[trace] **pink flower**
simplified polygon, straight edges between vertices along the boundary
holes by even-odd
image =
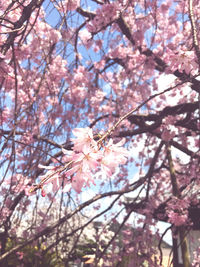
[[[117,165],[121,164],[125,164],[127,160],[128,155],[128,151],[124,148],[121,146],[124,144],[125,140],[121,140],[121,141],[115,144],[113,144],[113,140],[111,138],[106,146],[104,154],[104,158],[107,157],[107,158],[109,157],[111,161],[111,156],[113,164]]]
[[[42,196],[44,196],[48,193],[53,191],[54,192],[60,188],[61,184],[60,177],[60,173],[57,171],[57,167],[53,166],[44,166],[40,164],[39,165],[40,168],[48,169],[47,173],[43,176],[40,176],[41,180],[40,185],[41,183],[42,193],[41,191]]]
[[[169,52],[170,55],[171,53],[171,62],[170,67],[172,71],[173,71],[178,68],[179,71],[184,71],[188,74],[192,71],[194,71],[198,69],[198,65],[196,61],[194,51],[181,51],[178,55],[174,55],[174,51],[173,53],[170,49]]]
[[[79,36],[82,41],[84,45],[88,45],[88,43],[92,38],[92,36],[90,32],[89,32],[85,29],[83,29],[83,30],[79,32]]]
[[[74,143],[74,151],[82,151],[84,146],[97,146],[97,145],[93,138],[93,133],[91,128],[87,127],[88,128],[77,128],[72,131],[73,133],[76,137],[71,139]]]
[[[61,11],[66,12],[68,11],[72,11],[76,9],[80,4],[80,0],[64,0],[63,2],[62,0],[62,4],[60,8],[58,5],[58,10]]]
[[[42,196],[45,196],[49,192],[58,190],[62,184],[63,188],[63,192],[68,192],[72,187],[76,192],[80,193],[83,186],[89,186],[91,182],[94,183],[94,172],[99,169],[108,176],[111,176],[114,172],[116,167],[121,164],[125,164],[127,159],[128,153],[126,149],[122,147],[124,140],[114,144],[112,139],[110,139],[107,145],[102,148],[98,147],[97,142],[93,138],[93,134],[92,129],[88,128],[77,128],[73,130],[73,134],[74,134],[76,138],[73,138],[74,144],[74,151],[69,151],[62,148],[62,152],[66,155],[62,158],[67,162],[64,168],[56,166],[47,166],[39,165],[40,168],[43,168],[48,170],[46,174],[43,176],[38,188],[42,188]]]
[[[195,58],[194,53],[193,51],[187,51],[181,54],[180,55],[177,61],[178,67],[178,68],[180,71],[185,70],[185,71],[188,75],[193,69],[197,69],[198,68],[198,64],[195,62]]]
[[[104,148],[103,156],[101,162],[101,168],[103,172],[104,173],[108,176],[111,176],[115,170],[115,168],[121,164],[125,164],[127,160],[128,155],[128,151],[124,148],[122,146],[124,142],[124,140],[121,141],[116,144],[113,144],[113,140],[111,138],[108,143]]]
[[[172,210],[170,212],[169,210],[168,216],[169,218],[169,222],[177,226],[180,226],[185,224],[187,220],[188,217],[187,214],[181,214],[177,213]]]
[[[174,224],[177,226],[183,225],[183,224],[187,223],[188,217],[188,211],[189,203],[187,199],[179,199],[175,197],[173,197],[168,204],[168,206],[166,210],[167,213],[169,218],[169,222]]]
[[[83,172],[82,169],[79,169],[79,171],[77,171],[77,173],[73,176],[72,181],[72,188],[78,193],[80,193],[84,184],[86,183],[88,186],[90,182],[94,182],[93,181],[92,175],[93,176],[91,172]]]
[[[92,20],[87,24],[87,28],[89,32],[93,32],[97,31],[101,29],[112,21],[114,21],[119,15],[118,7],[116,3],[112,3],[110,4],[106,4],[102,5],[102,7],[97,9],[96,14],[93,20]]]
[[[100,162],[98,162],[101,157],[101,152],[97,150],[96,151],[92,148],[89,146],[84,145],[83,147],[83,151],[80,153],[75,154],[73,158],[74,162],[79,163],[84,171],[87,170],[95,170],[97,167],[99,163]]]

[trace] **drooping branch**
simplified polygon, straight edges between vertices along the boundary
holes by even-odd
[[[155,69],[156,69],[161,72],[165,71],[167,67],[167,64],[157,55],[150,49],[144,49],[140,46],[135,47],[135,40],[133,39],[133,35],[131,30],[129,26],[125,21],[122,15],[122,13],[119,18],[115,21],[108,25],[107,26],[111,25],[113,23],[117,23],[121,31],[127,38],[135,48],[139,50],[141,54],[147,56],[145,57],[150,57],[154,60],[155,64]],[[178,71],[180,70],[176,70],[172,73],[183,82],[191,82],[191,89],[199,93],[200,93],[200,81],[199,81],[193,77],[192,77],[184,72]],[[90,20],[95,18],[95,13],[83,10],[81,8],[77,10],[82,16],[86,17]]]
[[[44,1],[45,0],[32,0],[27,6],[23,7],[22,15],[21,16],[18,21],[15,22],[11,32],[9,34],[6,41],[5,42],[1,48],[1,50],[2,54],[6,54],[6,53],[13,44],[15,39],[19,34],[20,34],[21,28],[23,33],[23,25],[28,22],[32,14],[35,9],[40,8]]]
[[[41,231],[37,233],[31,238],[25,242],[14,247],[0,256],[0,263],[12,254],[21,249],[29,244],[33,243],[36,240],[45,235],[47,235],[47,236],[52,233],[54,229],[55,229],[64,223],[76,214],[81,211],[86,207],[99,200],[109,196],[116,196],[114,195],[120,196],[124,195],[124,194],[136,189],[136,188],[141,185],[138,182],[138,185],[134,185],[124,190],[112,191],[105,193],[96,195],[96,196],[89,200],[81,204],[73,211],[67,215],[66,215],[62,217],[56,222],[54,223],[50,226],[46,227]],[[74,230],[77,231],[77,230],[78,229]]]

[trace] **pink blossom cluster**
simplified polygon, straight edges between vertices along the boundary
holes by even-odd
[[[97,32],[102,29],[107,25],[118,18],[119,14],[119,12],[118,7],[116,3],[108,3],[110,4],[105,4],[100,8],[97,9],[96,14],[94,19],[90,21],[87,25],[87,29],[92,33]]]
[[[91,45],[91,40],[92,36],[90,32],[86,29],[84,29],[79,32],[79,36],[81,40],[81,44],[85,45],[88,49],[89,49],[89,48]]]
[[[153,245],[152,247],[153,239],[155,237],[149,229],[145,229],[141,227],[134,229],[129,225],[131,224],[126,223],[124,229],[123,231],[122,229],[122,236],[121,234],[119,243],[123,244],[122,248],[123,249],[119,248],[118,240],[113,241],[111,249],[112,249],[112,253],[108,254],[109,255],[104,255],[104,258],[105,266],[114,266],[109,264],[112,262],[118,262],[122,264],[119,266],[123,266],[124,260],[128,259],[126,266],[130,267],[137,266],[143,266],[145,259],[142,257],[137,257],[138,253],[140,255],[148,255],[149,266],[159,267],[158,266],[157,261],[153,255],[155,255],[155,249]],[[144,235],[146,239],[145,241],[147,242],[144,242]]]
[[[199,265],[200,259],[200,248],[199,246],[197,250],[193,252],[193,259],[192,266],[197,267]],[[197,240],[200,242],[200,239]]]
[[[175,126],[174,123],[175,125],[174,117],[172,116],[167,116],[163,121],[163,123],[161,127],[161,132],[162,132],[161,136],[164,141],[168,141],[174,138],[178,132],[178,130]]]
[[[186,199],[179,199],[175,197],[173,197],[171,201],[168,204],[168,206],[166,210],[167,214],[168,214],[169,222],[175,225],[176,226],[178,226],[186,224],[188,219],[188,210],[189,204]]]
[[[174,71],[177,69],[182,72],[185,71],[186,74],[190,74],[192,72],[194,75],[195,73],[195,71],[198,70],[198,66],[197,61],[195,56],[194,51],[182,51],[178,54],[173,54],[175,53],[170,50],[169,49],[169,54],[171,54],[171,60],[169,65],[169,69],[172,71]]]
[[[73,133],[76,138],[71,138],[74,144],[73,151],[62,149],[62,150],[65,155],[64,160],[65,158],[66,164],[71,167],[69,168],[63,173],[63,168],[58,167],[54,166],[46,166],[38,165],[42,168],[48,169],[48,172],[42,177],[42,195],[45,195],[47,191],[52,190],[54,191],[60,188],[63,183],[62,177],[64,177],[64,186],[63,191],[65,192],[69,191],[72,187],[76,192],[80,193],[83,186],[90,186],[91,183],[95,184],[94,179],[94,174],[98,171],[101,176],[111,177],[112,175],[120,164],[125,164],[128,156],[128,152],[122,145],[124,144],[124,140],[114,144],[111,138],[106,145],[101,143],[103,142],[95,141],[92,129],[88,127],[85,128],[77,128],[73,130]]]
[[[179,226],[184,225],[187,220],[187,216],[188,217],[186,214],[182,214],[175,212],[172,210],[170,212],[169,210],[168,216],[169,218],[169,222],[177,226]]]
[[[68,11],[72,11],[76,9],[80,4],[80,0],[63,0],[58,3],[59,4],[57,8],[60,12],[62,12],[66,13]]]

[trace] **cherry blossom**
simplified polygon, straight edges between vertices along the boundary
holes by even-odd
[[[198,248],[190,256],[190,260],[186,257],[192,249],[187,246],[188,232],[197,226],[195,216],[191,216],[192,211],[199,208],[199,158],[199,90],[200,86],[199,71],[200,67],[199,34],[200,2],[196,0],[181,1],[163,0],[130,1],[126,0],[107,1],[101,0],[89,1],[81,0],[24,0],[12,1],[1,0],[0,7],[0,164],[1,169],[0,190],[1,199],[0,210],[1,221],[0,228],[0,266],[13,265],[12,259],[16,260],[16,264],[31,265],[27,262],[29,250],[42,261],[49,255],[57,257],[55,265],[64,264],[72,259],[82,241],[88,248],[87,238],[82,238],[84,230],[97,220],[102,220],[106,229],[110,227],[115,230],[105,243],[100,243],[99,232],[96,236],[95,260],[103,260],[110,267],[116,262],[120,265],[137,265],[162,266],[162,254],[159,249],[163,238],[157,228],[156,222],[160,220],[168,223],[174,239],[180,236],[183,265],[198,264]],[[174,256],[173,265],[178,265]],[[77,221],[77,217],[86,219]],[[51,208],[56,202],[56,209]],[[42,251],[45,243],[46,250]]]

